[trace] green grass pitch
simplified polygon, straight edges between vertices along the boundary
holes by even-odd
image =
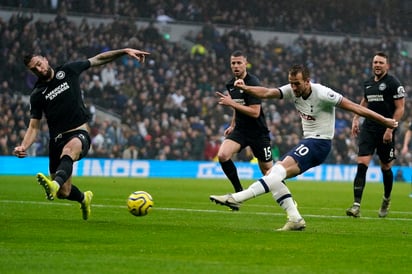
[[[352,183],[299,182],[293,181],[288,184],[307,223],[306,231],[286,232],[274,231],[285,223],[286,215],[268,193],[243,204],[240,212],[231,212],[225,207],[209,202],[209,194],[224,194],[231,191],[230,183],[225,180],[181,179],[151,179],[76,177],[73,182],[82,190],[92,190],[94,194],[91,218],[87,221],[82,220],[79,204],[65,200],[49,201],[44,198],[43,190],[35,181],[35,177],[17,177],[0,176],[0,273],[55,273],[215,273],[408,273],[412,272],[412,198],[407,197],[412,190],[410,184],[395,183],[393,192],[391,209],[387,218],[378,218],[377,213],[381,201],[383,186],[379,183],[370,183],[366,186],[362,207],[362,217],[356,219],[345,216],[345,210],[352,202]],[[127,211],[126,202],[128,195],[135,190],[145,190],[153,196],[155,204],[151,213],[143,217],[134,217]],[[251,181],[243,182],[246,187]]]

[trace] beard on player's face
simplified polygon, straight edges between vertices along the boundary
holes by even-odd
[[[50,79],[52,75],[53,71],[51,67],[49,66],[45,72],[46,73],[38,73],[38,75],[37,75],[40,80],[45,81]]]

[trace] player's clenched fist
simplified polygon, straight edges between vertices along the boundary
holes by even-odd
[[[27,156],[27,154],[24,146],[18,146],[14,148],[14,155],[20,158],[23,158]]]
[[[236,81],[235,79],[234,85],[235,87],[242,88],[244,85],[245,87],[245,84],[243,80],[244,79],[237,79]]]

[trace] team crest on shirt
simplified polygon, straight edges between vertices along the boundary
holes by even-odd
[[[380,84],[378,89],[381,91],[385,90],[387,86],[386,85],[385,83],[382,83]]]
[[[330,91],[327,93],[328,98],[333,99],[337,96],[336,95],[334,92]]]
[[[65,72],[63,71],[58,71],[56,74],[56,78],[59,80],[63,79],[65,76]]]

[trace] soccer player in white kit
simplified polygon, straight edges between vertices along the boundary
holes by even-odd
[[[287,213],[288,221],[279,231],[302,230],[306,227],[305,221],[300,214],[290,191],[284,182],[285,179],[294,177],[313,167],[317,166],[324,162],[330,152],[335,125],[335,106],[374,120],[390,128],[397,128],[398,122],[393,119],[387,118],[362,106],[351,101],[328,87],[310,81],[310,73],[307,67],[302,65],[294,65],[289,70],[288,76],[289,84],[276,88],[270,88],[255,86],[248,86],[240,79],[235,82],[235,86],[257,97],[264,98],[286,99],[293,100],[297,111],[301,118],[303,131],[303,139],[277,162],[267,174],[255,182],[246,189],[240,192],[220,196],[211,194],[210,200],[229,207],[234,210],[238,210],[242,202],[266,193],[271,192],[274,199]]]

